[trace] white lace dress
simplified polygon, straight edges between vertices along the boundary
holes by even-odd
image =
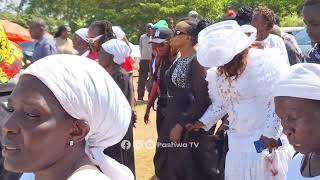
[[[229,122],[230,130],[228,131],[229,149],[226,160],[225,177],[226,180],[272,180],[274,179],[285,180],[288,169],[288,164],[293,154],[293,149],[288,143],[286,136],[282,134],[282,127],[278,118],[275,113],[272,93],[278,79],[285,73],[289,66],[283,61],[279,61],[279,53],[271,49],[262,50],[258,49],[252,49],[249,51],[248,62],[245,71],[235,80],[230,81],[223,75],[219,75],[216,68],[212,68],[208,70],[207,78],[209,89],[209,95],[213,102],[206,112],[200,119],[206,126],[206,131],[210,128],[223,116],[227,113],[229,114]],[[281,138],[283,145],[271,154],[266,150],[261,153],[257,153],[253,142],[259,139],[261,135],[276,139]],[[267,163],[266,159],[267,155],[271,159],[273,159],[273,163]],[[277,175],[272,175],[271,170],[274,172],[275,167]]]

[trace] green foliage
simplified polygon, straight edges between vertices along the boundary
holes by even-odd
[[[137,43],[140,36],[143,33],[145,24],[149,22],[155,23],[161,19],[168,17],[172,17],[177,21],[181,18],[187,15],[190,10],[196,10],[204,19],[218,20],[222,19],[225,15],[226,10],[231,8],[236,10],[240,7],[245,6],[250,6],[255,7],[259,5],[265,5],[275,10],[277,14],[283,17],[283,24],[289,24],[296,25],[301,24],[301,19],[295,14],[300,14],[303,3],[303,0],[88,0],[90,1],[82,0],[22,0],[18,7],[11,7],[18,12],[16,16],[9,13],[0,13],[0,18],[7,19],[27,27],[29,22],[35,17],[42,17],[47,20],[51,33],[53,33],[59,25],[68,24],[74,30],[87,26],[95,20],[109,20],[115,25],[121,26],[127,34],[129,40],[134,43]]]
[[[286,16],[281,19],[281,26],[286,27],[303,27],[304,25],[303,18],[295,14],[295,15],[290,16]]]

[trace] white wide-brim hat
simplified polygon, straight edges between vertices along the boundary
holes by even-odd
[[[233,20],[229,20],[214,24],[204,29],[199,33],[198,38],[198,43],[197,58],[199,62],[202,66],[211,68],[212,67],[218,67],[226,64],[230,62],[235,56],[243,51],[252,45],[252,44],[256,39],[256,34],[257,32],[255,28],[251,26],[250,29],[251,33],[249,37],[245,31],[241,28],[237,22]],[[248,27],[244,28],[248,30]]]

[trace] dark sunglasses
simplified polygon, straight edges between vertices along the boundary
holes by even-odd
[[[186,35],[188,34],[178,30],[175,30],[174,35],[175,36],[182,35]]]

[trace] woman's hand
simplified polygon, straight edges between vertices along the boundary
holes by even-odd
[[[147,107],[144,117],[144,121],[146,125],[149,124],[150,121],[149,120],[150,109],[148,108]]]
[[[171,142],[178,143],[182,142],[181,141],[182,134],[183,132],[183,128],[180,124],[176,124],[174,128],[171,130],[170,134],[170,138]]]
[[[273,139],[274,138],[269,138],[262,135],[260,138],[263,143],[266,147],[267,148],[270,150],[275,149],[273,148],[277,148],[279,147],[278,144],[277,140]]]
[[[188,124],[186,125],[186,129],[189,131],[199,131],[200,129],[205,127],[205,126],[201,121],[198,121],[194,122],[194,124]]]
[[[133,127],[135,128],[136,127],[135,124],[137,121],[137,112],[134,110],[132,110],[132,117]]]
[[[228,124],[222,123],[218,129],[217,130],[215,134],[215,135],[219,137],[223,135],[229,128]]]

